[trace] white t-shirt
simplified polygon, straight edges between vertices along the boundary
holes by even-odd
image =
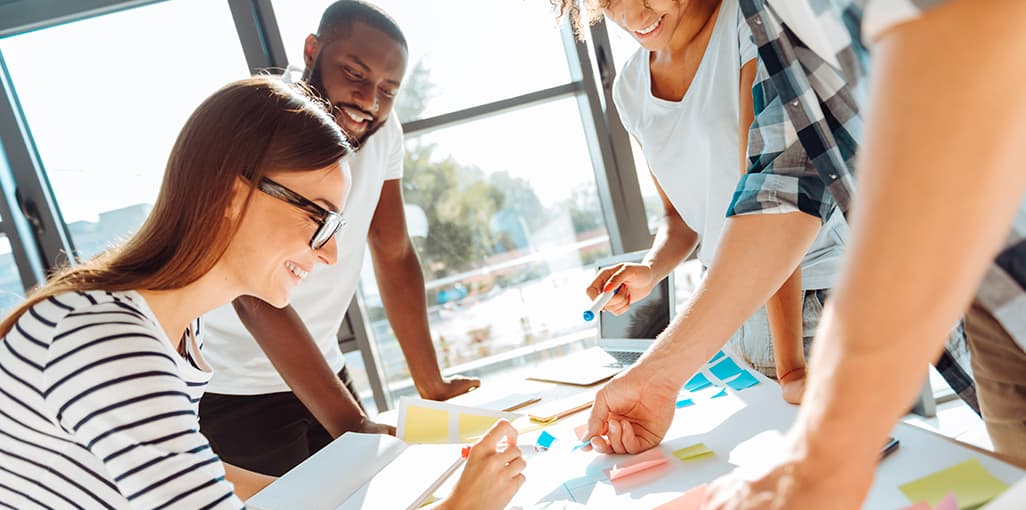
[[[243,504],[234,494],[221,462],[199,430],[198,404],[211,373],[200,352],[202,335],[197,321],[193,335],[186,340],[185,358],[177,353],[142,296],[135,292],[68,292],[38,302],[19,318],[16,325],[0,343],[0,502],[13,508],[242,508]]]
[[[343,214],[349,221],[335,238],[338,248],[338,261],[333,265],[318,265],[292,293],[290,303],[302,319],[331,368],[337,372],[344,366],[345,360],[338,345],[337,334],[345,313],[356,291],[367,242],[368,230],[379,200],[384,181],[402,178],[404,153],[402,128],[394,111],[379,131],[370,137],[360,150],[347,159],[352,175],[352,186]],[[230,303],[203,316],[206,329],[204,355],[215,371],[208,388],[208,392],[235,395],[251,395],[291,391],[288,386],[241,322]]]
[[[685,95],[680,101],[670,101],[655,97],[651,91],[650,51],[641,48],[628,60],[614,82],[613,95],[622,122],[629,133],[636,138],[656,179],[685,223],[698,234],[701,242],[697,257],[706,266],[710,265],[717,249],[729,205],[741,174],[738,124],[740,69],[744,64],[756,58],[757,49],[736,0],[723,0],[703,58]],[[802,263],[802,284],[805,289],[831,288],[839,266],[847,226],[840,214],[834,214],[821,230]]]

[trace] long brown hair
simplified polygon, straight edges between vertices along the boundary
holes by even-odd
[[[270,170],[307,171],[321,169],[336,162],[351,150],[345,137],[321,102],[302,89],[284,83],[279,79],[265,76],[246,79],[229,84],[206,99],[187,120],[171,150],[160,191],[152,210],[138,232],[123,244],[78,265],[59,270],[0,323],[0,336],[5,336],[24,312],[38,301],[66,292],[93,290],[169,290],[183,287],[209,272],[226,250],[236,228],[224,217],[232,196],[233,185],[240,176],[251,185],[243,210],[248,206],[256,183]]]

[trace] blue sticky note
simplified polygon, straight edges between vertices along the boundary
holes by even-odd
[[[692,392],[700,390],[710,385],[711,385],[710,381],[700,372],[694,375],[685,385],[684,387],[687,391]]]
[[[552,444],[556,438],[550,434],[546,431],[542,431],[537,440],[536,443],[539,446],[546,449],[550,448]]]
[[[744,370],[742,370],[739,376],[732,380],[727,382],[727,385],[736,391],[742,390],[759,384],[758,379],[749,372]]]
[[[724,357],[724,353],[722,351],[718,351],[709,361],[709,363],[715,362],[716,361],[723,357]]]
[[[684,400],[677,401],[676,404],[676,408],[682,408],[694,405],[694,403],[692,399],[682,399]]]
[[[722,397],[727,395],[726,389],[724,388],[725,389],[720,389],[722,390],[711,397],[712,398],[717,398]]]
[[[740,373],[743,370],[730,358],[726,358],[721,361],[709,369],[712,374],[722,380],[726,380]]]

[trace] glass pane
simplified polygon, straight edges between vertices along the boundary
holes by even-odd
[[[59,206],[80,255],[90,256],[134,232],[147,214],[159,188],[167,157],[179,130],[196,106],[219,87],[249,74],[227,3],[202,0],[177,0],[129,10],[3,39],[0,45]]]
[[[542,358],[562,355],[595,342],[594,326],[581,320],[581,312],[589,305],[584,290],[595,272],[594,261],[611,253],[575,98],[547,103],[418,136],[408,136],[404,189],[410,226],[420,223],[420,228],[411,228],[425,274],[430,324],[442,367],[466,374],[496,373]],[[372,272],[368,267],[361,281],[367,313],[393,397],[414,393],[404,359],[386,318]]]
[[[416,96],[423,103],[420,108],[410,106],[410,88],[406,85],[398,100],[397,112],[403,121],[430,117],[567,83],[570,79],[566,58],[551,8],[547,2],[526,2],[522,0],[487,0],[487,12],[482,11],[482,0],[435,0],[431,1],[378,0],[374,1],[395,19],[406,36],[410,53],[407,80],[416,73],[430,78],[420,82],[422,87]],[[290,64],[303,67],[302,51],[305,37],[316,30],[323,10],[331,0],[297,2],[293,0],[272,0]]]
[[[0,316],[5,316],[10,310],[24,299],[24,290],[20,275],[15,261],[13,257],[12,250],[9,240],[6,235],[0,233]]]

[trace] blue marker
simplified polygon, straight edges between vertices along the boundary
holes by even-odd
[[[612,291],[605,292],[596,297],[589,309],[583,312],[583,317],[585,321],[590,321],[594,319],[596,315],[600,312],[614,295],[620,290],[622,286]]]

